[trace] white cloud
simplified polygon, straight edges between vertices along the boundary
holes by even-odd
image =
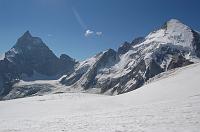
[[[88,31],[87,29],[84,35],[86,36],[84,37],[88,37],[94,34],[94,31],[88,29]]]
[[[84,36],[87,37],[91,37],[91,36],[93,37],[98,36],[96,37],[102,36],[103,33],[98,31],[99,32],[96,32],[92,30],[89,30],[89,29],[85,31]]]
[[[100,32],[96,32],[97,37],[98,36],[100,36],[104,33]]]

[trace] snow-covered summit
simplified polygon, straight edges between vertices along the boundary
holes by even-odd
[[[193,35],[192,30],[192,29],[178,20],[174,19],[171,19],[162,26],[162,28],[156,31],[150,33],[146,38],[146,39],[145,43],[147,44],[153,42],[166,43],[170,43],[174,45],[179,45],[185,47],[192,48]]]

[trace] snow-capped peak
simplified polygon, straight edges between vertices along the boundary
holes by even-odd
[[[191,30],[189,26],[188,28],[188,26],[184,24],[180,21],[176,19],[172,19],[168,21],[167,24],[167,30],[173,32],[184,32],[186,30]]]
[[[170,24],[168,23],[175,24],[183,24],[180,20],[176,19],[171,19],[166,23]]]
[[[177,45],[184,47],[190,48],[191,50],[192,46],[193,36],[192,29],[179,21],[180,20],[172,19],[167,22],[166,22],[164,26],[162,26],[159,30],[152,32],[145,38],[147,40],[144,43],[148,44],[153,42],[157,42],[161,44],[166,44],[166,43],[170,44]]]

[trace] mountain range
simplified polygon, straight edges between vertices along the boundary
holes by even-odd
[[[135,39],[131,42],[124,42],[117,50],[109,49],[83,61],[79,62],[67,55],[63,54],[58,58],[46,45],[39,37],[32,37],[29,31],[25,32],[17,41],[15,45],[10,50],[0,57],[0,99],[10,99],[35,95],[55,92],[64,92],[68,91],[75,92],[84,92],[114,95],[125,93],[139,88],[161,73],[198,62],[200,57],[200,33],[179,21],[175,19],[171,19],[158,29],[150,33],[145,37],[140,37]],[[45,83],[33,83],[39,80],[44,80]],[[21,85],[25,82],[29,82],[28,85]]]

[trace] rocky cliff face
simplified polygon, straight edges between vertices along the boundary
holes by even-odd
[[[5,56],[4,58],[0,60],[0,95],[5,96],[3,95],[7,95],[12,88],[12,85],[19,81],[20,80],[29,80],[27,81],[42,79],[56,79],[60,78],[63,74],[67,74],[73,71],[74,69],[74,65],[76,64],[75,60],[64,54],[59,58],[52,52],[40,38],[36,37],[32,37],[32,35],[28,31],[23,34],[23,36],[18,39],[16,44],[7,52],[6,51]]]
[[[194,59],[198,59],[200,51],[200,38],[199,34],[186,25],[175,19],[171,19],[171,20],[167,22],[159,29],[151,33],[144,38],[136,38],[132,43],[126,42],[116,51],[110,49],[84,61],[79,63],[79,65],[75,68],[75,72],[68,76],[62,78],[61,83],[67,85],[71,90],[75,89],[91,91],[95,88],[97,93],[112,94],[119,94],[131,91],[140,87],[147,81],[151,78],[160,73],[176,68],[192,64]]]

